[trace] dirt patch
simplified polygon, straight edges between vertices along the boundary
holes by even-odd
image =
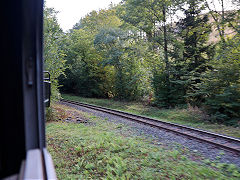
[[[56,115],[56,121],[72,122],[77,123],[88,123],[89,121],[89,119],[84,116],[82,112],[66,105],[60,104],[61,103],[57,103],[53,105],[53,109]]]

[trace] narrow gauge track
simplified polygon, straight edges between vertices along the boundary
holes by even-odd
[[[189,137],[189,138],[199,140],[199,141],[208,143],[232,152],[238,153],[240,156],[240,139],[227,136],[210,132],[199,129],[186,126],[178,124],[167,122],[162,121],[155,119],[143,116],[133,114],[117,110],[115,110],[107,108],[94,105],[87,104],[79,102],[67,100],[60,100],[63,102],[88,108],[114,115],[122,117],[131,120],[148,125],[162,129],[173,132],[177,134],[183,135]]]

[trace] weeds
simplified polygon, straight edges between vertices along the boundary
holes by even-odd
[[[238,169],[232,165],[226,165],[212,164],[212,162],[201,164],[193,161],[187,158],[186,153],[176,150],[171,151],[163,149],[161,146],[152,144],[149,140],[142,137],[126,137],[119,133],[118,130],[123,125],[117,125],[108,121],[97,118],[87,114],[83,114],[89,121],[94,122],[97,126],[87,126],[83,124],[56,122],[47,123],[47,133],[48,149],[53,158],[56,169],[57,175],[59,179],[237,179],[240,177]]]

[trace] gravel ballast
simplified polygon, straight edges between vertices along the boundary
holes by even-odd
[[[128,130],[136,136],[143,136],[150,137],[154,140],[154,144],[158,144],[167,148],[172,149],[187,149],[194,157],[194,155],[203,157],[204,159],[208,159],[212,161],[217,161],[221,163],[234,164],[240,168],[240,155],[221,149],[210,144],[201,142],[194,139],[192,139],[170,132],[157,128],[149,126],[139,123],[117,116],[98,111],[90,109],[76,105],[73,105],[68,103],[60,102],[62,104],[72,107],[76,108],[78,110],[85,112],[90,113],[95,116],[100,117],[103,119],[106,119],[114,123],[119,124],[123,124],[128,127]]]

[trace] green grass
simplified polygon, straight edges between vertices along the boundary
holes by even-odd
[[[207,121],[202,120],[204,115],[202,112],[197,109],[190,108],[182,109],[174,108],[176,109],[160,109],[155,107],[149,106],[144,105],[143,103],[135,102],[126,102],[116,101],[109,99],[82,98],[82,97],[64,94],[63,93],[63,98],[65,99],[83,102],[102,106],[114,109],[116,109],[132,113],[151,117],[164,121],[176,123],[185,125],[206,130],[213,132],[227,135],[240,138],[240,128],[238,127],[227,126],[220,124],[214,124]]]
[[[240,173],[238,169],[232,165],[215,163],[208,160],[204,161],[200,164],[189,159],[188,152],[184,150],[168,150],[158,145],[154,145],[152,139],[146,139],[142,137],[136,137],[130,132],[128,128],[123,125],[117,125],[105,120],[98,119],[98,118],[79,111],[77,112],[91,123],[83,124],[56,122],[51,122],[47,124],[47,135],[48,149],[53,158],[58,179],[144,179],[239,179]],[[58,110],[65,107],[58,106]]]

